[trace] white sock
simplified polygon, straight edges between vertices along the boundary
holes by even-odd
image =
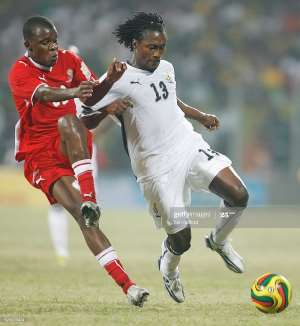
[[[94,142],[93,145],[93,152],[91,160],[92,167],[94,180],[95,179],[98,177],[98,173],[97,158],[98,153],[97,148],[97,147]]]
[[[102,267],[103,267],[109,263],[110,262],[114,260],[118,260],[118,257],[116,252],[112,246],[110,246],[110,247],[104,250],[95,256],[96,259]]]
[[[93,170],[92,163],[91,159],[84,159],[73,163],[72,166],[74,173],[77,179],[81,174],[86,172],[88,171],[92,172]]]
[[[161,260],[160,270],[162,273],[164,275],[171,279],[176,277],[178,275],[179,271],[178,266],[180,261],[181,255],[176,255],[171,252],[167,247],[165,243],[166,239],[164,240],[163,240],[161,248],[162,248],[162,254],[163,258]]]
[[[62,206],[58,204],[55,204],[49,207],[48,214],[48,222],[50,234],[55,251],[56,255],[64,257],[69,257],[68,242],[68,218]]]
[[[225,205],[223,200],[222,199],[220,213],[220,218],[215,228],[212,233],[213,233],[213,237],[214,241],[218,244],[224,244],[228,236],[236,226],[237,225],[244,210],[244,208],[238,207],[228,207]]]

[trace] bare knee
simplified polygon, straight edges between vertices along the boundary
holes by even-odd
[[[79,137],[82,132],[83,126],[82,126],[80,121],[76,116],[69,114],[59,118],[58,123],[58,129],[60,134],[63,138],[70,137]]]
[[[229,196],[230,201],[229,204],[231,205],[229,206],[246,208],[248,203],[249,198],[249,194],[245,186],[241,185],[237,186],[232,187],[234,188],[232,192],[231,191],[231,196]]]
[[[69,158],[71,162],[74,162],[85,158],[89,158],[90,155],[88,150],[86,129],[80,120],[75,116],[70,114],[60,118],[58,121],[58,128],[60,136],[62,143],[62,150]]]
[[[167,241],[167,245],[170,251],[177,255],[181,255],[189,249],[191,245],[191,231],[190,227],[188,227],[174,234],[168,235]]]

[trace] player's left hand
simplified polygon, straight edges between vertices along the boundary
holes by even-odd
[[[109,66],[107,72],[106,80],[110,83],[112,84],[121,78],[127,68],[126,64],[118,61],[114,58],[112,63]]]
[[[206,127],[209,131],[212,131],[218,129],[220,124],[219,120],[215,115],[207,114],[203,114],[203,115],[199,121],[202,125]]]
[[[122,99],[118,99],[114,101],[109,105],[105,107],[105,112],[112,115],[119,115],[123,113],[126,110],[133,107],[133,104],[130,98],[124,98]]]

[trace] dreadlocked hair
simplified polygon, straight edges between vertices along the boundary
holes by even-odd
[[[113,33],[113,34],[117,39],[120,44],[124,44],[124,46],[132,51],[133,49],[132,40],[141,40],[143,37],[143,32],[147,30],[163,32],[164,30],[164,23],[162,17],[156,13],[152,13],[138,12],[133,17],[128,19],[125,23],[119,25]]]

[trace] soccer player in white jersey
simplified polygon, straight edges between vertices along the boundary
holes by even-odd
[[[208,190],[221,198],[224,213],[210,234],[205,239],[207,246],[221,256],[229,269],[237,273],[244,272],[243,259],[234,251],[227,237],[237,224],[242,213],[248,202],[248,193],[244,184],[233,169],[231,160],[223,155],[212,150],[199,133],[195,132],[191,124],[186,118],[194,119],[211,131],[219,127],[219,122],[216,116],[204,113],[184,103],[177,97],[175,73],[172,63],[161,59],[165,50],[167,39],[165,27],[162,18],[156,14],[141,12],[119,25],[114,33],[120,43],[131,50],[132,56],[122,77],[114,84],[105,97],[92,107],[83,107],[82,118],[88,128],[94,128],[107,113],[105,108],[112,103],[116,103],[124,112],[118,116],[122,124],[125,143],[137,181],[148,203],[155,222],[164,227],[167,236],[162,245],[162,252],[159,261],[159,269],[162,274],[164,284],[170,296],[178,303],[183,302],[185,298],[183,288],[179,276],[179,262],[182,254],[190,248],[191,230],[188,217],[175,221],[172,212],[173,207],[188,207],[190,203],[190,191]],[[125,110],[125,102],[114,102],[114,100],[128,98],[133,106]]]

